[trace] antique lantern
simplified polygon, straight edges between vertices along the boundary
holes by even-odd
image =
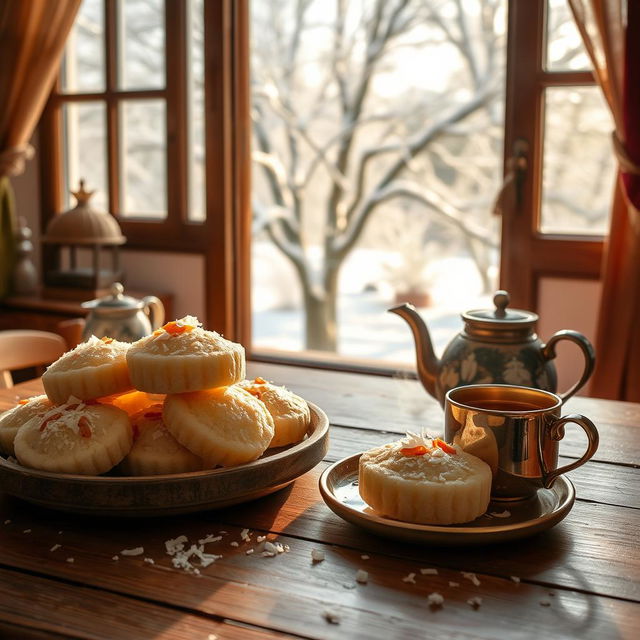
[[[106,294],[113,283],[123,281],[123,274],[120,264],[119,247],[126,242],[117,221],[109,213],[92,208],[89,202],[94,192],[85,190],[84,180],[80,180],[80,187],[76,192],[72,192],[77,201],[76,206],[68,211],[55,216],[49,223],[42,242],[49,247],[45,258],[44,279],[44,294],[51,297],[84,300]]]

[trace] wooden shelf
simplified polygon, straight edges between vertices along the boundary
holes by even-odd
[[[0,330],[17,329],[32,329],[56,332],[58,323],[64,320],[87,317],[88,310],[82,307],[79,301],[64,300],[48,298],[39,293],[31,295],[19,295],[9,296],[0,302]],[[125,291],[125,294],[140,299],[147,295],[155,295],[161,300],[165,308],[165,317],[173,319],[173,295],[165,293]]]

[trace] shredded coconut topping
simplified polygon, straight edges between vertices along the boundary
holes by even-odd
[[[433,439],[426,435],[427,434],[423,431],[420,435],[410,431],[407,431],[405,437],[400,441],[401,445],[405,448],[412,448],[420,446],[423,446],[429,449],[433,448]]]

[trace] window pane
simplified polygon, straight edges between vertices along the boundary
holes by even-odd
[[[460,311],[489,304],[496,285],[500,222],[491,214],[492,202],[501,182],[505,27],[505,2],[484,0],[403,2],[362,0],[342,3],[254,0],[251,4],[254,222],[252,288],[253,345],[254,349],[321,350],[345,357],[411,362],[415,353],[409,327],[386,310],[397,302],[414,301],[429,321],[438,350],[461,328]],[[381,10],[379,22],[375,17],[376,6]]]
[[[165,218],[167,214],[166,179],[166,109],[164,100],[123,101],[120,106],[120,125],[121,215],[132,217]]]
[[[156,89],[165,87],[165,37],[164,4],[163,0],[119,0],[119,47],[118,84],[121,89]]]
[[[590,234],[605,234],[608,230],[611,201],[616,169],[611,141],[612,120],[599,88],[595,87],[551,88],[546,90],[546,98],[543,167],[543,187],[540,230],[545,233]]]
[[[577,28],[571,11],[566,0],[548,0],[547,11],[547,55],[546,66],[549,71],[566,71],[591,70],[591,65],[579,32]]]
[[[62,108],[64,151],[64,182],[62,188],[67,208],[75,205],[75,200],[70,194],[70,190],[76,190],[80,179],[85,179],[85,188],[96,192],[91,200],[93,206],[104,210],[108,209],[107,194],[106,148],[106,128],[105,105],[100,102],[84,102],[82,103],[65,103]]]
[[[105,90],[104,57],[104,5],[103,0],[83,0],[66,44],[61,76],[63,91],[69,93],[92,92],[101,92]]]
[[[188,35],[189,39],[188,79],[189,94],[188,143],[188,155],[190,164],[189,179],[190,201],[189,206],[188,219],[192,221],[201,221],[205,219],[205,182],[204,178],[205,164],[204,104],[204,0],[191,0],[188,6],[189,14],[189,22]]]

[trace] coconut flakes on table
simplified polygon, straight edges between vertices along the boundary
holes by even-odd
[[[145,563],[151,564],[155,564],[155,562],[152,558],[148,557],[145,557],[144,560]]]
[[[190,560],[194,557],[199,560],[200,566],[204,568],[222,557],[222,555],[210,554],[205,553],[203,545],[198,545],[192,544],[189,549],[185,549],[185,543],[189,541],[186,535],[179,536],[179,537],[165,541],[166,553],[172,557],[172,563],[174,567],[197,575],[201,574],[199,570]]]
[[[250,542],[251,540],[248,527],[246,528],[241,531],[240,536],[244,542]]]
[[[434,568],[421,568],[419,572],[423,575],[437,575],[439,574],[438,569]]]
[[[369,560],[371,556],[364,554],[360,556],[362,560]]]
[[[223,537],[221,535],[215,536],[212,534],[208,534],[208,535],[198,541],[198,544],[203,545],[208,543],[212,543],[220,541]]]
[[[236,541],[232,541],[230,544],[230,546],[235,547],[239,547],[239,543]]]
[[[444,602],[444,598],[440,593],[434,592],[427,596],[427,602],[429,606],[434,607],[441,607]]]
[[[143,554],[144,552],[144,548],[142,547],[135,547],[137,548],[128,549],[124,549],[119,553],[123,556],[138,556]]]
[[[406,576],[402,578],[402,582],[416,584],[415,578],[416,574],[412,572]]]
[[[325,560],[325,555],[324,551],[315,548],[311,550],[311,554],[312,562],[315,563],[319,563]]]
[[[449,583],[448,583],[450,587],[455,588],[459,587],[461,585],[457,582],[453,581],[449,581]]]
[[[521,580],[519,577],[515,576],[510,576],[510,580],[515,583],[518,584],[522,581]]]
[[[74,558],[72,557],[68,557],[66,560],[67,563],[74,563]]]
[[[324,618],[328,623],[332,624],[339,625],[341,620],[341,615],[337,610],[333,609],[325,609],[322,614]]]
[[[55,544],[50,548],[50,552],[54,552],[58,549],[62,547],[61,546],[60,544]]]
[[[356,574],[355,581],[361,584],[367,584],[368,582],[369,575],[367,571],[360,569],[359,569]]]
[[[482,598],[478,596],[475,596],[467,600],[467,604],[468,604],[475,609],[477,609],[481,606],[482,602]]]
[[[462,573],[463,577],[471,581],[474,585],[475,586],[480,586],[481,582],[477,577],[475,573],[471,572],[464,572],[464,571],[460,573]]]

